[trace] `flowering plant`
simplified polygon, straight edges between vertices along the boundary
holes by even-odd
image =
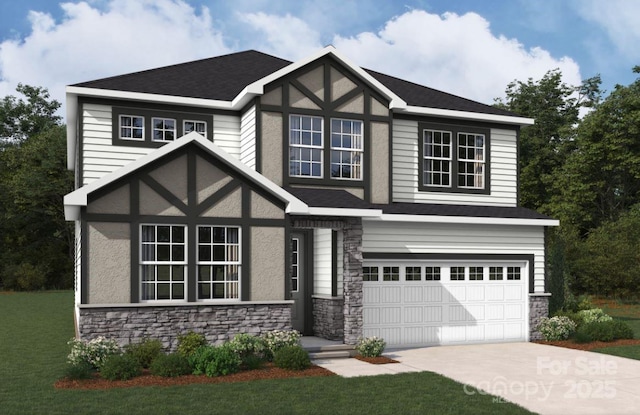
[[[602,322],[611,321],[612,317],[605,313],[602,309],[598,308],[591,308],[593,309],[582,310],[577,313],[581,317],[583,324],[587,324],[595,322]]]
[[[273,330],[262,334],[262,338],[265,340],[266,346],[272,354],[276,351],[286,346],[294,346],[299,345],[299,340],[301,336],[300,332],[293,330]]]
[[[537,327],[537,328],[546,340],[550,341],[565,340],[576,330],[576,323],[568,317],[564,316],[556,316],[551,318],[543,317]]]
[[[68,362],[73,365],[77,365],[85,362],[95,369],[99,369],[107,357],[113,355],[122,353],[122,350],[114,340],[110,340],[101,336],[89,341],[76,339],[72,339],[68,343],[71,347],[71,351],[67,358]]]
[[[376,357],[381,356],[386,346],[386,342],[381,338],[374,336],[373,337],[361,338],[356,346],[356,350],[364,357]]]

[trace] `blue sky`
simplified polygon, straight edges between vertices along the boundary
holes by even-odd
[[[566,83],[574,84],[599,73],[605,89],[611,91],[616,83],[626,85],[636,79],[630,68],[640,63],[640,28],[636,20],[640,13],[640,2],[632,0],[377,0],[293,0],[95,0],[59,2],[55,0],[0,0],[0,97],[14,93],[18,82],[47,87],[56,99],[64,101],[64,86],[78,82],[254,48],[292,61],[308,56],[330,43],[356,64],[469,98],[488,103],[503,95],[506,85],[513,80],[539,79],[550,69],[561,68]]]

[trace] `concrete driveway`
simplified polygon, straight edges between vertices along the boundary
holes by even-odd
[[[540,414],[640,414],[640,361],[593,353],[531,343],[504,343],[498,344],[431,347],[417,349],[391,350],[384,355],[400,361],[400,364],[372,365],[353,359],[329,359],[314,362],[342,376],[360,376],[422,371],[436,372],[464,384],[463,391],[468,394],[487,393],[498,396]],[[500,411],[497,405],[496,412]]]

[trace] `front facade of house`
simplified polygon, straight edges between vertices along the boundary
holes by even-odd
[[[519,128],[533,120],[358,67],[329,46],[308,59],[293,63],[254,51],[250,51],[74,85],[67,88],[68,148],[69,168],[76,171],[76,190],[65,197],[65,215],[76,224],[76,329],[80,338],[111,337],[124,344],[147,337],[158,338],[174,348],[177,336],[191,330],[205,334],[209,341],[223,341],[243,332],[256,334],[273,329],[296,329],[307,334],[354,344],[360,336],[382,336],[391,347],[531,340],[536,321],[547,312],[548,295],[544,285],[544,230],[558,222],[517,206],[517,144]]]

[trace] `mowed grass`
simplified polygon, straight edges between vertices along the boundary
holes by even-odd
[[[595,304],[612,317],[617,320],[623,321],[631,327],[634,333],[636,339],[640,339],[640,304],[626,303],[614,300],[607,300],[601,299],[595,301]],[[638,360],[640,360],[640,345],[624,346],[608,347],[592,350],[596,352],[613,355]]]
[[[19,414],[204,414],[481,414],[522,414],[531,413],[520,407],[507,403],[497,403],[492,396],[476,394],[467,395],[461,384],[433,373],[417,373],[345,379],[336,377],[273,380],[226,384],[136,388],[93,391],[55,389],[53,385],[63,374],[68,350],[67,342],[73,335],[72,292],[47,292],[43,293],[0,293],[0,320],[3,324],[0,339],[0,413],[4,415]]]

